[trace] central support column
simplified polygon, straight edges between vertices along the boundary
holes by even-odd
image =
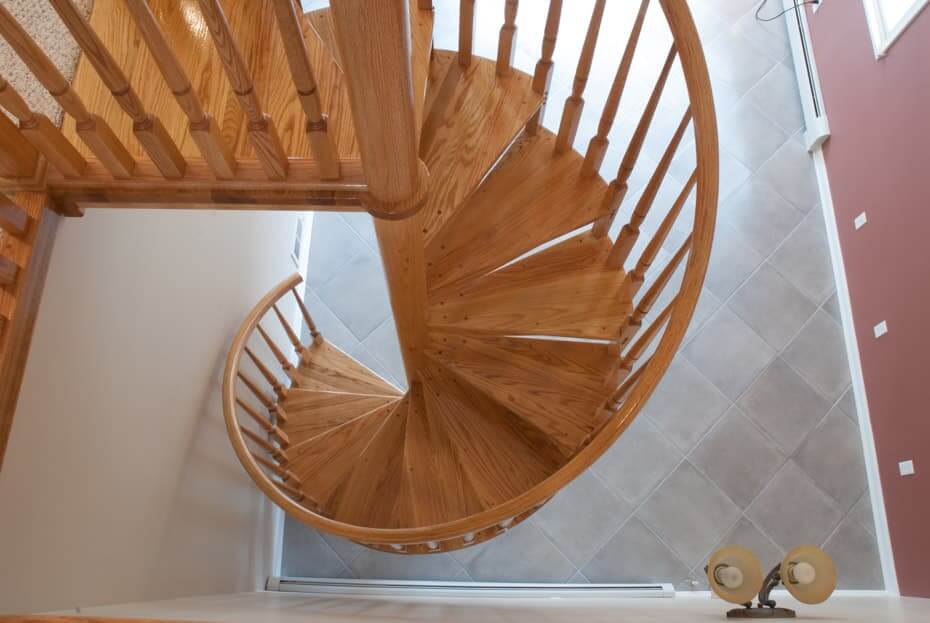
[[[417,373],[423,366],[423,352],[426,345],[426,317],[427,303],[426,270],[424,255],[424,239],[422,227],[422,214],[418,214],[403,220],[393,220],[375,219],[375,226],[386,274],[393,312],[408,382],[412,384],[418,381]]]

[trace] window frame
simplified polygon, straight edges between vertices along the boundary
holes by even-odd
[[[895,26],[891,29],[886,28],[881,11],[880,0],[863,0],[866,18],[872,41],[875,57],[879,59],[886,56],[892,46],[914,20],[927,6],[930,0],[914,0],[912,5]]]

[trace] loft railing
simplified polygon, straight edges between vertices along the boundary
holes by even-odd
[[[368,188],[357,156],[340,159],[307,46],[308,31],[293,0],[269,0],[290,76],[288,88],[302,111],[310,155],[289,153],[281,141],[278,120],[266,112],[245,56],[223,7],[230,4],[219,0],[198,0],[198,19],[203,22],[243,117],[243,126],[250,150],[237,149],[234,130],[222,131],[217,118],[228,114],[228,109],[210,110],[217,103],[201,99],[180,56],[191,51],[165,30],[164,6],[148,0],[122,0],[107,9],[126,12],[160,76],[145,76],[145,80],[162,80],[187,122],[182,133],[166,129],[178,127],[174,115],[139,89],[140,76],[129,76],[118,60],[127,56],[125,49],[111,50],[102,36],[71,0],[39,0],[51,4],[83,53],[82,69],[93,70],[112,99],[131,121],[131,134],[143,153],[122,139],[112,111],[92,110],[89,105],[109,106],[102,96],[82,97],[9,10],[0,5],[0,34],[73,122],[73,134],[55,127],[47,118],[32,111],[12,86],[0,76],[0,106],[18,120],[18,126],[3,118],[0,127],[0,191],[33,190],[50,192],[62,211],[80,213],[76,206],[139,202],[155,205],[184,202],[192,206],[243,206],[324,209],[330,206],[359,209],[359,198]],[[181,146],[189,140],[196,148],[197,157]],[[124,39],[117,46],[136,45]]]

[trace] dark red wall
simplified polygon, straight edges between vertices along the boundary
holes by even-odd
[[[845,268],[848,281],[900,590],[903,595],[930,597],[930,7],[924,10],[881,59],[875,58],[861,0],[831,0],[809,17],[814,53],[820,75],[831,135],[824,149]],[[897,462],[909,459],[915,460],[916,476],[900,477]],[[873,337],[873,326],[885,319],[890,331],[878,340]],[[856,232],[853,219],[865,210],[869,224]]]

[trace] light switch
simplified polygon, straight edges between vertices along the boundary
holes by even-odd
[[[866,213],[864,211],[854,218],[854,226],[856,230],[857,230],[864,226],[868,222]]]
[[[901,476],[909,476],[915,474],[915,469],[914,465],[913,460],[908,460],[899,462],[899,471]]]
[[[873,327],[874,338],[879,338],[886,334],[888,331],[887,321],[882,321]]]

